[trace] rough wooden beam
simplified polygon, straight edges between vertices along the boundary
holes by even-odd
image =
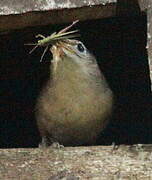
[[[96,19],[114,16],[115,14],[116,4],[116,0],[89,0],[85,1],[75,0],[46,0],[44,1],[40,0],[34,1],[36,0],[21,0],[23,1],[17,0],[7,0],[3,1],[4,0],[0,1],[0,31],[5,31],[22,28],[39,25],[56,24],[67,23],[77,19],[82,20]]]
[[[19,179],[24,180],[44,180],[71,179],[75,180],[82,179],[100,179],[104,180],[111,179],[121,179],[125,180],[130,179],[152,179],[152,165],[151,161],[152,159],[151,146],[136,145],[132,146],[126,146],[122,145],[117,149],[113,149],[113,146],[109,146],[87,147],[76,147],[70,148],[70,147],[58,149],[49,148],[47,149],[0,149],[0,179],[10,180],[15,180]]]
[[[141,11],[146,11],[148,7],[148,1],[150,0],[138,0],[138,1]]]

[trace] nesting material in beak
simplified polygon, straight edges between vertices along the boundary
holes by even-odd
[[[68,45],[70,44],[70,42],[68,39],[66,40],[55,42],[57,43],[53,45],[50,49],[51,53],[52,51],[53,57],[52,63],[53,65],[53,70],[55,73],[58,65],[59,60],[60,61],[62,61],[63,57],[64,59],[65,54],[63,49],[65,49],[71,53],[75,53],[74,52]]]
[[[50,45],[52,45],[52,46],[57,44],[57,43],[61,41],[61,42],[65,40],[77,37],[80,37],[80,34],[76,33],[78,32],[78,30],[70,31],[68,31],[70,28],[78,22],[78,20],[77,20],[72,23],[72,24],[61,30],[57,33],[55,32],[50,35],[51,36],[46,37],[40,34],[37,35],[36,38],[43,38],[39,40],[38,39],[37,43],[29,43],[24,45],[34,45],[34,47],[29,53],[31,54],[36,48],[40,46],[45,47],[44,51],[41,57],[40,62],[41,62]]]

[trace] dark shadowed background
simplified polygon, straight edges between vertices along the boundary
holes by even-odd
[[[112,143],[113,142],[120,144],[145,143],[152,143],[152,120],[151,103],[152,97],[150,91],[150,79],[146,46],[147,36],[147,19],[146,14],[142,13],[140,16],[126,17],[119,17],[81,22],[77,24],[74,28],[80,29],[81,35],[81,39],[89,50],[96,56],[99,65],[115,95],[115,107],[112,118],[107,128],[101,134],[97,143],[103,145]],[[19,31],[15,31],[6,35],[0,35],[0,148],[23,147],[37,147],[40,140],[39,134],[35,123],[34,108],[39,92],[49,76],[49,69],[51,58],[51,54],[48,52],[45,56],[42,63],[39,62],[44,48],[40,48],[36,50],[30,55],[28,53],[32,47],[23,45],[26,43],[35,42],[35,35],[39,34],[48,35],[65,27],[67,24],[62,25],[46,26],[26,29]]]

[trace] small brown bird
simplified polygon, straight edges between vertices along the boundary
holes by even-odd
[[[42,138],[41,146],[46,146],[50,145],[54,142],[67,146],[95,144],[97,137],[107,124],[109,116],[111,115],[113,102],[113,95],[103,75],[100,71],[95,58],[86,48],[83,43],[77,40],[69,39],[64,39],[56,42],[50,49],[53,55],[53,59],[50,68],[51,74],[50,78],[41,92],[37,104],[36,109],[37,123],[40,134]]]

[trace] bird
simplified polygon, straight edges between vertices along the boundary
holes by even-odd
[[[47,81],[45,85],[42,89],[37,100],[36,107],[36,116],[38,129],[42,138],[42,140],[39,146],[42,147],[46,147],[50,146],[54,143],[58,143],[64,146],[74,146],[93,145],[96,143],[97,139],[100,134],[104,129],[109,121],[110,116],[112,115],[113,105],[113,93],[109,86],[107,81],[103,74],[100,70],[95,57],[85,46],[80,40],[72,39],[66,39],[59,40],[51,46],[49,50],[52,54],[52,58],[50,68],[50,76]]]

